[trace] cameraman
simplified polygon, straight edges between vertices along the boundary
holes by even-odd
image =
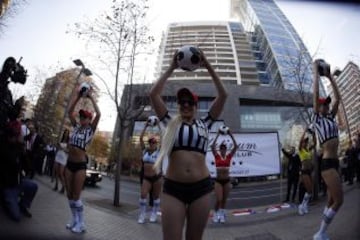
[[[24,97],[19,98],[13,105],[12,93],[8,87],[9,82],[10,83],[9,79],[14,82],[19,82],[23,84],[26,82],[26,72],[22,66],[12,57],[8,57],[5,61],[1,70],[0,75],[0,156],[4,156],[6,154],[6,150],[5,146],[7,138],[5,131],[7,124],[11,122],[17,121],[18,116],[20,115],[21,109],[24,103]],[[0,187],[2,185],[0,181]]]
[[[15,121],[19,117],[22,107],[24,103],[24,97],[19,98],[13,105],[12,93],[8,87],[9,82],[10,83],[9,79],[15,83],[25,84],[26,80],[26,70],[18,63],[16,61],[13,57],[8,57],[5,61],[3,65],[2,69],[0,73],[0,147],[3,140],[4,142],[4,131],[6,124],[10,121]]]
[[[19,213],[21,212],[26,216],[31,217],[31,214],[27,211],[36,192],[37,188],[36,184],[28,181],[20,176],[22,168],[20,160],[20,156],[23,148],[23,142],[21,136],[21,124],[18,119],[20,115],[24,101],[24,97],[19,98],[14,105],[11,91],[7,85],[11,82],[24,84],[26,81],[26,70],[12,57],[8,57],[4,63],[0,73],[0,156],[2,156],[2,166],[0,170],[0,187],[2,199],[5,204],[4,206],[12,218],[17,221],[19,220]]]
[[[0,170],[0,175],[2,186],[2,191],[4,207],[9,217],[15,221],[20,221],[20,216],[21,212],[25,216],[31,219],[32,215],[29,210],[29,209],[37,191],[38,187],[36,183],[24,177],[22,173],[22,165],[20,160],[21,152],[23,149],[23,139],[21,135],[21,123],[18,121],[10,121],[5,127],[4,131],[6,136],[3,147],[7,150],[3,152],[2,168]]]

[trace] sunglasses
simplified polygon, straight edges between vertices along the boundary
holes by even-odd
[[[190,106],[193,106],[197,103],[195,101],[191,100],[190,100],[180,99],[182,100],[178,100],[178,104],[181,105],[185,105],[186,103]]]

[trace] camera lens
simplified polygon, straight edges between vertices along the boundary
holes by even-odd
[[[321,58],[318,63],[318,71],[320,76],[325,76],[325,73],[330,72],[330,65],[323,60]]]

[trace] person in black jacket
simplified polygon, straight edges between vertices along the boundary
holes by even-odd
[[[357,158],[357,152],[355,144],[353,144],[350,141],[348,149],[346,150],[345,154],[347,161],[347,167],[346,174],[346,178],[348,182],[347,185],[352,185],[354,180],[355,171]]]
[[[285,202],[289,202],[291,190],[293,187],[293,193],[291,199],[293,203],[295,200],[296,195],[298,186],[299,178],[299,173],[301,166],[301,162],[299,156],[295,151],[295,147],[291,147],[291,148],[290,152],[287,152],[283,147],[282,150],[283,154],[288,158],[287,173],[288,178],[287,181],[287,193]]]
[[[30,168],[30,178],[34,177],[35,172],[40,175],[44,174],[43,173],[43,165],[45,154],[45,144],[42,137],[38,132],[38,128],[36,124],[31,120],[27,123],[28,130],[29,128],[30,133],[24,138],[27,146],[27,152],[30,163],[29,162]]]
[[[21,152],[23,151],[23,146],[21,132],[21,123],[17,121],[10,121],[5,128],[5,133],[6,139],[1,146],[7,150],[2,152],[2,158],[0,172],[0,183],[2,190],[2,195],[5,209],[9,216],[15,221],[19,221],[21,212],[25,216],[30,218],[33,215],[28,211],[36,194],[38,187],[36,183],[22,176],[22,165],[20,161]]]
[[[24,104],[24,100],[25,100],[23,96],[16,100],[14,105],[13,97],[9,87],[10,80],[11,82],[24,84],[26,81],[26,71],[22,71],[19,76],[19,69],[23,70],[23,68],[20,64],[16,62],[15,58],[9,56],[5,61],[0,72],[0,138],[5,136],[3,132],[7,123],[15,120],[19,117],[21,111]],[[1,140],[5,140],[4,138]]]
[[[360,134],[358,133],[357,132],[355,139],[355,149],[356,159],[355,166],[356,182],[359,183],[360,183]]]
[[[11,81],[15,83],[20,82],[18,83],[24,84],[26,81],[26,71],[24,71],[25,75],[19,80],[18,76],[19,76],[17,69],[24,68],[16,62],[15,58],[9,57],[5,60],[0,73],[0,156],[5,156],[7,150],[4,146],[7,140],[7,136],[5,134],[7,123],[16,121],[19,117],[25,100],[23,96],[17,99],[14,104],[12,93],[9,88],[9,84]]]

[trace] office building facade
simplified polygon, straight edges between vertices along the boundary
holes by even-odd
[[[281,10],[273,0],[231,0],[231,17],[239,20],[243,25],[245,30],[248,34],[254,54],[259,62],[259,66],[267,73],[267,78],[263,79],[262,84],[268,84],[273,87],[278,87],[298,91],[312,92],[312,59],[303,42],[297,32]],[[321,95],[326,94],[321,83],[320,89]]]
[[[228,91],[228,97],[221,116],[213,127],[212,131],[216,131],[220,125],[224,124],[230,127],[233,132],[277,132],[281,143],[285,146],[294,145],[302,134],[301,130],[306,124],[303,119],[304,109],[312,106],[311,93],[304,93],[309,101],[304,102],[302,97],[297,92],[288,89],[272,87],[268,84],[261,84],[263,75],[258,73],[267,71],[257,66],[262,61],[256,60],[248,35],[241,24],[236,22],[189,22],[187,23],[176,23],[170,24],[162,39],[159,50],[159,55],[157,64],[156,79],[167,70],[173,58],[175,51],[184,45],[196,45],[202,49]],[[197,107],[198,117],[207,113],[216,95],[216,90],[210,76],[204,67],[192,72],[176,69],[167,81],[162,94],[165,103],[170,114],[175,114],[178,110],[176,95],[177,90],[185,86],[191,89],[200,97]],[[155,114],[152,108],[147,94],[152,84],[139,84],[130,86],[126,85],[123,92],[123,98],[121,102],[125,104],[125,97],[130,95],[128,91],[144,94],[133,94],[133,99],[130,105],[136,109],[143,107],[144,111],[138,118],[127,120],[132,122],[123,124],[130,127],[121,129],[125,132],[120,133],[121,120],[117,119],[114,137],[115,142],[129,137],[134,145],[138,144],[139,136],[148,116]],[[156,129],[149,134],[156,134]],[[142,106],[135,104],[140,102]]]
[[[39,130],[44,137],[46,141],[50,141],[55,143],[59,141],[62,133],[60,133],[62,120],[66,114],[67,115],[66,110],[71,100],[72,94],[76,85],[76,80],[80,70],[76,68],[57,73],[56,75],[46,80],[41,90],[40,95],[34,108],[34,121],[39,125]],[[79,102],[76,111],[80,108],[89,109],[94,112],[92,105],[88,99],[84,98]],[[71,124],[69,118],[65,117],[64,126],[63,130],[65,129],[71,129]],[[87,81],[92,82],[91,78],[81,76],[79,82]],[[92,83],[95,88],[96,86]]]
[[[350,138],[353,140],[360,128],[360,71],[359,66],[354,63],[350,61],[346,65],[342,71],[337,71],[338,75],[335,79],[340,92],[341,100],[338,113],[338,121],[340,129],[346,133],[340,136],[343,148],[346,148]],[[327,81],[330,96],[333,96],[333,92],[329,81]]]
[[[208,60],[212,65],[220,77],[224,82],[234,84],[255,85],[259,85],[258,76],[256,66],[249,42],[241,24],[236,22],[187,22],[183,23],[175,23],[169,24],[166,33],[163,37],[160,47],[156,74],[156,78],[167,69],[171,62],[174,54],[176,50],[185,45],[192,45],[197,46],[203,50]],[[175,80],[187,82],[192,81],[198,82],[211,80],[205,69],[199,69],[193,72],[187,72],[177,69],[169,80]]]

